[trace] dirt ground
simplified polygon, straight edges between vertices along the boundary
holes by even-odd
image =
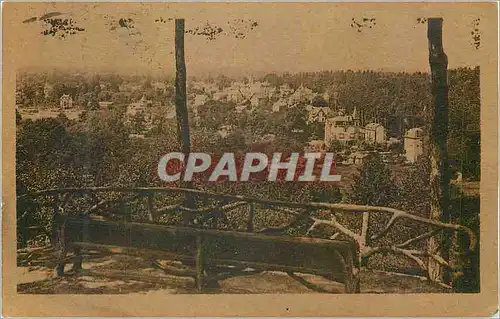
[[[162,270],[154,266],[151,260],[118,254],[112,255],[101,255],[96,252],[84,260],[82,273],[78,275],[71,272],[72,265],[66,265],[66,274],[61,277],[54,276],[54,269],[56,262],[54,251],[48,247],[18,251],[18,265],[17,269],[18,287],[18,292],[24,294],[165,294],[198,293],[194,286],[194,279],[187,277],[177,277],[168,275]],[[305,274],[297,274],[303,279],[312,284],[307,287],[285,273],[268,271],[261,273],[232,277],[218,282],[218,286],[209,289],[207,293],[247,293],[309,293],[320,292],[343,293],[344,289],[343,284],[330,281],[321,277]],[[361,273],[361,293],[413,293],[448,292],[431,284],[423,278],[397,275],[363,269]],[[168,263],[173,261],[161,261]]]

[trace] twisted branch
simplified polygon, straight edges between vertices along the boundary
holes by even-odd
[[[94,212],[99,209],[108,205],[112,203],[118,203],[124,199],[122,196],[121,198],[109,200],[102,200],[87,210],[79,214],[84,216],[92,214]],[[141,197],[141,195],[136,195],[126,200],[129,201],[133,201]]]
[[[438,228],[415,237],[408,240],[402,243],[394,245],[396,246],[394,247],[401,248],[405,248],[412,244],[421,240],[429,238],[435,235],[441,231],[443,230]]]
[[[311,217],[314,223],[313,224],[308,231],[309,232],[313,230],[316,227],[322,224],[333,226],[335,228],[341,232],[339,233],[341,233],[350,237],[357,241],[359,243],[361,240],[361,236],[355,233],[344,226],[338,222],[337,222],[335,217],[332,218],[332,220],[324,220],[313,217]]]
[[[449,267],[448,263],[439,255],[429,252],[406,249],[412,244],[429,238],[446,229],[464,232],[469,236],[469,250],[474,250],[477,243],[476,235],[468,228],[462,225],[446,223],[425,218],[392,208],[338,203],[339,204],[317,202],[307,203],[297,203],[262,199],[238,195],[216,194],[197,190],[180,188],[137,188],[115,187],[93,187],[91,188],[79,188],[51,189],[29,194],[23,194],[17,198],[22,199],[28,196],[40,196],[65,194],[65,202],[71,197],[65,193],[78,194],[89,194],[95,196],[98,192],[149,193],[181,193],[221,200],[235,202],[222,206],[209,206],[197,209],[191,209],[177,204],[164,207],[158,210],[160,213],[175,209],[188,212],[199,213],[204,213],[216,211],[227,211],[251,203],[263,204],[268,208],[289,215],[297,216],[295,223],[301,216],[305,216],[313,222],[307,231],[308,235],[321,224],[333,226],[337,231],[330,239],[334,239],[341,234],[348,236],[357,242],[360,248],[360,256],[365,259],[375,253],[386,252],[391,252],[402,255],[416,262],[427,273],[427,268],[420,257],[427,257],[433,259],[442,266]],[[404,242],[388,247],[369,247],[366,243],[366,237],[368,225],[368,216],[369,212],[378,212],[386,214],[391,214],[391,218],[380,233],[373,235],[370,239],[374,240],[382,238],[395,224],[398,219],[402,218],[434,227],[435,229],[409,239]],[[363,214],[362,234],[357,234],[338,222],[335,217],[330,219],[331,211],[338,211],[338,210]],[[112,201],[101,201],[89,209],[86,214],[90,213]],[[310,216],[313,211],[328,215],[328,220]],[[297,209],[305,210],[302,214]]]

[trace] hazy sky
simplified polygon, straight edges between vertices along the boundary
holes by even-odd
[[[449,59],[449,68],[477,65],[484,50],[476,50],[472,44],[473,21],[480,17],[479,32],[483,33],[494,15],[485,13],[495,7],[478,4],[352,4],[213,4],[162,4],[158,3],[138,4],[97,3],[83,4],[60,3],[42,4],[7,3],[3,21],[9,32],[16,32],[15,42],[4,44],[17,53],[14,62],[17,67],[76,68],[92,71],[145,72],[168,74],[174,69],[173,43],[173,21],[163,24],[153,22],[157,18],[182,17],[186,19],[186,29],[201,26],[208,21],[227,30],[227,25],[234,25],[234,19],[252,19],[260,24],[254,30],[246,32],[246,38],[240,40],[230,36],[222,36],[213,42],[202,37],[186,34],[186,54],[188,74],[224,73],[232,75],[271,72],[290,72],[345,69],[367,69],[397,71],[428,71],[427,24],[417,24],[418,17],[444,17],[444,47]],[[21,23],[25,19],[54,11],[64,12],[64,17],[70,17],[86,30],[66,39],[60,39],[39,34],[43,29],[43,22]],[[131,17],[135,25],[133,36],[124,28],[111,29],[110,20]],[[371,29],[367,26],[360,32],[350,26],[353,18],[360,23],[363,17],[377,19]]]

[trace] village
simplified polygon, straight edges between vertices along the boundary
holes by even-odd
[[[304,125],[318,127],[320,132],[317,136],[309,136],[305,142],[303,152],[320,152],[333,151],[337,154],[336,165],[360,165],[370,153],[378,152],[386,163],[415,163],[423,151],[423,133],[421,127],[406,127],[403,135],[399,136],[390,133],[382,121],[367,121],[362,118],[356,106],[349,113],[343,106],[339,105],[337,93],[319,93],[302,84],[295,88],[286,83],[279,85],[272,84],[264,80],[255,80],[251,77],[245,77],[242,81],[228,79],[221,81],[192,79],[188,83],[188,107],[192,118],[191,123],[195,128],[203,125],[203,112],[209,103],[229,106],[219,112],[229,112],[231,118],[243,117],[253,113],[266,112],[266,116],[271,117],[298,111],[305,115],[305,122],[295,124],[291,134],[304,131]],[[143,81],[128,82],[124,81],[117,85],[100,80],[98,88],[99,94],[93,96],[87,92],[87,100],[80,94],[62,93],[56,102],[44,107],[27,107],[18,102],[17,108],[22,118],[56,117],[62,113],[71,120],[78,120],[84,112],[107,112],[114,108],[123,108],[123,122],[130,127],[130,138],[146,138],[157,121],[174,121],[176,113],[172,98],[173,86],[167,82],[153,81],[145,85]],[[239,128],[234,124],[221,122],[216,124],[218,138],[226,138]],[[37,93],[47,100],[54,94],[54,86],[45,82],[43,91]],[[269,132],[261,137],[261,141],[273,141],[276,134]],[[16,97],[21,101],[24,91],[18,86]],[[98,99],[105,96],[109,99]],[[114,92],[110,88],[115,86]]]

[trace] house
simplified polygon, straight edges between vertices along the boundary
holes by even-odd
[[[228,93],[226,92],[217,92],[213,94],[213,100],[216,101],[227,101],[228,95]]]
[[[152,87],[156,90],[160,91],[164,94],[166,93],[167,87],[165,83],[157,81],[158,82],[151,83]]]
[[[211,94],[219,91],[219,89],[216,85],[212,83],[208,83],[201,81],[194,81],[190,83],[190,85],[191,89],[198,92],[202,92],[206,94]]]
[[[136,91],[141,89],[141,85],[137,84],[124,82],[125,83],[120,84],[119,87],[119,91],[122,92],[131,92]]]
[[[321,123],[325,123],[326,120],[330,112],[330,108],[328,107],[315,107],[311,105],[309,105],[305,108],[308,110],[308,118],[307,122],[310,123],[318,122]]]
[[[44,86],[43,93],[44,91],[44,96],[46,99],[50,97],[50,96],[53,91],[53,85],[50,84],[46,82]]]
[[[325,144],[323,140],[313,140],[309,142],[308,142],[306,146],[304,148],[304,152],[324,152],[326,148]]]
[[[73,104],[73,100],[71,96],[68,94],[63,94],[60,98],[60,108],[63,109],[67,109],[72,108]]]
[[[208,96],[204,94],[197,94],[196,96],[195,94],[193,106],[196,107],[204,105],[208,100]]]
[[[283,99],[279,99],[279,100],[275,102],[272,106],[272,112],[276,113],[280,111],[280,109],[287,106],[287,104],[285,100]]]
[[[153,103],[152,100],[149,100],[143,95],[139,101],[138,103],[140,103],[143,107],[148,106],[152,106]]]
[[[266,134],[263,136],[262,137],[260,141],[262,143],[271,143],[275,141],[276,139],[276,135],[274,134]]]
[[[262,94],[254,94],[250,99],[251,105],[254,107],[258,107],[264,105],[267,99],[266,97],[261,95]]]
[[[359,165],[363,164],[366,160],[368,158],[369,154],[368,152],[357,151],[355,152],[350,154],[342,163],[344,165]]]
[[[329,96],[328,92],[324,92],[322,95],[322,98],[326,101],[328,102],[330,99],[330,94]]]
[[[103,108],[107,108],[113,104],[113,102],[111,101],[101,101],[97,103],[100,105],[98,106],[102,109]]]
[[[365,129],[360,126],[360,120],[357,116],[356,109],[354,109],[353,115],[344,115],[343,109],[342,111],[341,109],[337,116],[332,118],[328,118],[325,122],[325,142],[326,146],[330,146],[334,140],[336,140],[342,143],[351,143],[355,141],[364,139]]]
[[[372,144],[381,144],[385,142],[386,140],[386,131],[383,125],[378,123],[370,123],[365,126],[365,141]]]
[[[250,106],[252,105],[250,101],[249,100],[245,100],[245,101],[235,106],[235,111],[238,113],[242,113],[243,111],[247,111],[251,112],[253,110]]]
[[[134,103],[132,103],[127,106],[126,115],[130,117],[133,116],[134,116],[138,113],[144,112],[146,111],[146,107],[140,103],[138,102]]]
[[[407,162],[411,163],[415,163],[418,157],[423,154],[423,130],[420,128],[412,128],[405,133],[404,140],[404,144],[405,154]]]
[[[234,126],[230,125],[221,125],[219,128],[218,133],[220,137],[225,138],[229,136],[234,130]]]
[[[280,97],[287,97],[293,93],[294,91],[289,85],[285,83],[286,84],[281,85],[279,89],[279,93]]]
[[[242,94],[238,89],[234,88],[230,88],[226,91],[227,93],[227,101],[236,103],[240,103],[244,98]]]
[[[293,104],[300,103],[310,103],[315,95],[312,90],[308,88],[303,85],[302,85],[289,97],[289,101]]]

